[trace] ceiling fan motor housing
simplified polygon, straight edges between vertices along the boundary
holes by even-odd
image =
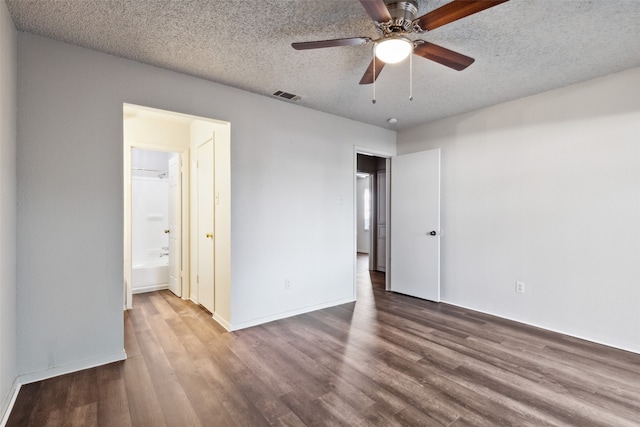
[[[412,28],[412,22],[417,17],[418,9],[416,0],[405,0],[401,1],[387,1],[385,4],[392,18],[388,23],[380,23],[383,31],[386,34],[402,33],[411,32]]]

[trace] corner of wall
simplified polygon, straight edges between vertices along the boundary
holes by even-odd
[[[16,263],[16,245],[17,199],[16,195],[17,105],[17,32],[4,1],[0,1],[0,419],[5,423],[19,389],[17,378],[17,309],[16,298],[17,286]]]

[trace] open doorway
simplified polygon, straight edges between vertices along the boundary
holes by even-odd
[[[133,307],[133,293],[168,289],[178,296],[204,306],[221,325],[228,329],[230,324],[230,141],[230,123],[133,105],[126,103],[123,108],[124,185],[124,301],[126,310]],[[142,273],[152,276],[154,284],[142,284],[137,280]],[[137,269],[141,264],[156,264],[152,270]],[[203,173],[199,166],[208,165],[207,173]],[[148,232],[147,240],[136,240]],[[204,252],[202,241],[206,243],[208,251]],[[205,267],[212,274],[202,274]],[[207,146],[206,159],[202,148]],[[139,262],[141,256],[146,258],[144,263]],[[202,215],[202,211],[207,211],[208,215]]]
[[[357,177],[356,194],[356,213],[357,211],[356,228],[357,237],[356,242],[356,249],[358,256],[367,255],[367,267],[368,265],[368,259],[371,249],[372,203],[371,204],[372,182],[372,178],[370,173],[357,172],[356,177]]]
[[[181,153],[135,148],[131,149],[131,257],[132,261],[131,284],[133,294],[168,289],[178,297],[182,297],[181,256],[182,241],[181,236],[182,224],[181,220],[182,192],[180,166],[182,162]]]
[[[390,157],[384,157],[374,154],[356,151],[356,183],[355,190],[356,198],[355,202],[356,210],[356,253],[362,260],[363,254],[367,254],[367,262],[369,271],[385,275],[385,283],[388,284],[386,276],[388,268],[388,233],[387,220],[389,211],[387,194],[389,186],[387,170]]]

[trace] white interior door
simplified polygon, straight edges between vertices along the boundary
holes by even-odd
[[[214,147],[212,139],[198,147],[197,160],[197,172],[198,240],[198,299],[199,303],[214,314],[214,223]]]
[[[391,173],[391,210],[390,285],[392,291],[434,301],[440,301],[440,149],[426,151],[399,156],[392,158]]]
[[[168,163],[169,185],[169,290],[180,297],[182,293],[181,284],[181,263],[182,259],[181,248],[181,216],[182,200],[181,193],[182,185],[181,181],[180,154],[173,154]]]

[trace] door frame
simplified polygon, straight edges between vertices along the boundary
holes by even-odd
[[[169,183],[169,213],[168,217],[169,221],[169,229],[171,233],[171,225],[173,217],[172,212],[174,205],[174,201],[173,197],[177,194],[179,198],[179,207],[176,214],[178,218],[176,230],[175,232],[178,236],[176,247],[172,248],[171,241],[173,237],[169,234],[169,289],[173,291],[171,287],[172,262],[171,258],[175,256],[177,251],[179,256],[178,288],[177,292],[178,296],[182,297],[183,280],[182,265],[182,237],[183,232],[182,225],[182,205],[184,197],[182,193],[183,189],[183,155],[180,153],[172,152],[172,154],[177,154],[177,156],[170,156],[169,161],[168,175]],[[172,190],[171,183],[172,160],[177,158],[177,174],[178,172],[177,184],[178,190]]]
[[[166,152],[179,153],[182,177],[181,181],[183,194],[189,194],[189,169],[190,147],[162,145],[138,141],[130,141],[124,140],[124,147],[124,243],[124,309],[132,309],[132,285],[131,281],[132,273],[132,173],[132,148]],[[181,204],[182,217],[180,222],[181,234],[181,273],[180,284],[182,299],[189,299],[184,296],[189,295],[189,282],[188,278],[190,257],[189,252],[189,201],[188,197],[181,197]]]
[[[385,206],[387,221],[390,217],[390,205],[389,201],[390,189],[390,158],[396,155],[395,153],[373,149],[366,147],[354,145],[353,164],[353,171],[352,175],[353,179],[353,249],[353,296],[355,301],[357,298],[357,207],[357,158],[358,154],[374,156],[386,159],[386,179],[385,186],[387,197],[386,205]],[[386,260],[385,283],[385,290],[390,290],[390,225],[388,221],[385,230],[385,256]]]

